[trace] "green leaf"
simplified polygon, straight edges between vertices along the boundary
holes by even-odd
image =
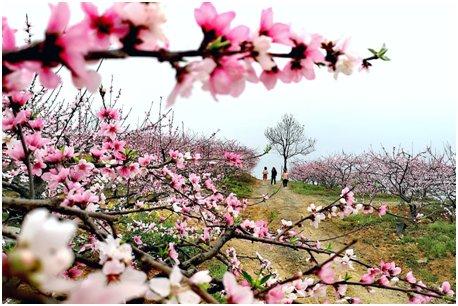
[[[351,279],[352,278],[351,275],[350,276],[347,272],[344,277],[344,281],[347,281]]]
[[[212,50],[217,50],[227,46],[231,43],[230,42],[226,40],[224,41],[222,41],[222,37],[220,36],[208,45],[207,49]]]
[[[378,52],[371,48],[367,49],[375,56],[378,56]]]
[[[267,275],[261,278],[260,283],[261,285],[265,283],[269,280],[272,275],[273,274],[268,274],[270,275]]]
[[[330,251],[332,251],[333,247],[332,243],[328,243],[325,248],[325,250]]]
[[[255,283],[253,279],[247,272],[242,270],[242,274],[245,279],[251,284],[249,285],[254,285]]]

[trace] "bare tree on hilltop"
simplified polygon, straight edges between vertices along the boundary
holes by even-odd
[[[301,124],[294,118],[292,114],[284,114],[280,122],[277,123],[274,127],[270,127],[265,130],[265,135],[274,149],[283,157],[283,168],[287,170],[287,163],[290,158],[300,155],[306,156],[315,150],[316,139],[312,138],[308,138],[305,134],[305,126]]]

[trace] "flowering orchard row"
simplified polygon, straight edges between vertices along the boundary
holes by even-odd
[[[297,220],[283,220],[281,229],[272,230],[266,220],[247,220],[242,215],[247,205],[259,205],[269,199],[269,194],[249,201],[227,192],[221,184],[220,176],[235,168],[250,169],[256,157],[252,150],[216,141],[212,142],[180,136],[164,116],[153,122],[147,112],[144,122],[137,128],[130,127],[115,102],[121,97],[101,86],[98,74],[88,68],[88,63],[102,59],[148,56],[170,64],[177,73],[177,84],[168,102],[178,95],[189,95],[193,82],[198,81],[215,96],[221,94],[240,95],[247,81],[261,81],[271,89],[277,80],[288,83],[314,78],[314,68],[324,66],[333,73],[350,73],[356,64],[368,69],[374,59],[385,59],[386,49],[373,52],[373,56],[359,61],[346,53],[346,44],[325,40],[319,34],[304,38],[294,33],[288,25],[273,22],[271,9],[263,11],[260,28],[253,32],[244,26],[231,27],[235,12],[218,13],[209,2],[195,10],[196,20],[204,35],[199,49],[180,52],[168,51],[168,41],[160,29],[165,20],[158,4],[129,3],[116,4],[101,15],[93,4],[81,4],[87,18],[74,25],[68,24],[70,12],[66,3],[51,5],[51,13],[44,40],[17,47],[14,31],[3,18],[3,127],[5,142],[2,147],[3,236],[7,238],[2,254],[3,278],[3,297],[25,302],[111,303],[142,302],[216,303],[222,301],[233,303],[290,303],[302,297],[313,297],[325,303],[329,292],[335,293],[337,301],[355,303],[361,300],[347,292],[349,286],[401,291],[412,303],[430,302],[434,297],[454,302],[452,289],[448,281],[439,286],[427,286],[410,272],[401,270],[394,262],[366,263],[358,259],[351,248],[355,241],[338,250],[331,250],[299,233],[298,227],[309,221],[316,228],[324,220],[360,212],[361,208],[348,188],[332,203],[323,207],[309,206],[309,214]],[[310,254],[310,261],[303,271],[292,271],[291,277],[280,279],[265,254],[257,254],[261,273],[256,276],[248,275],[243,269],[236,250],[224,246],[234,238],[300,250]],[[74,85],[95,92],[98,87],[101,104],[94,113],[93,99],[82,89],[71,104],[58,102],[61,67],[71,73]],[[220,282],[199,266],[214,258],[230,268]],[[346,272],[361,264],[368,272],[351,281]],[[291,51],[284,54],[270,52],[272,42],[289,46]],[[326,261],[316,261],[314,254],[328,254]],[[379,216],[386,214],[386,207],[374,207]],[[287,63],[280,69],[275,61],[281,57]],[[263,71],[259,76],[251,67],[256,63]]]
[[[413,220],[418,217],[422,208],[433,208],[439,215],[454,218],[455,214],[456,200],[456,155],[451,146],[446,146],[442,152],[433,151],[430,147],[416,154],[407,153],[403,148],[393,148],[390,152],[384,148],[378,152],[373,150],[358,155],[342,153],[312,161],[297,163],[292,170],[292,177],[297,180],[314,184],[318,184],[330,188],[337,187],[354,186],[358,193],[368,195],[370,199],[379,194],[388,194],[396,196],[403,202],[409,205]]]

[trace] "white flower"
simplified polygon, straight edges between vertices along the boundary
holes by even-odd
[[[211,280],[212,279],[210,275],[208,270],[203,270],[205,271],[200,271],[194,274],[189,280],[195,284],[200,284],[209,283]]]
[[[255,57],[256,61],[260,64],[263,70],[265,70],[269,71],[274,67],[276,66],[275,62],[273,61],[271,56],[268,54],[268,50],[269,50],[271,46],[272,38],[264,35],[262,35],[254,38],[252,42],[253,43],[254,51],[258,52],[257,53]]]
[[[86,279],[80,282],[70,291],[68,299],[65,303],[76,304],[103,304],[125,303],[127,301],[143,296],[147,288],[145,284],[146,277],[145,273],[136,270],[132,268],[128,267],[120,276],[119,280],[108,283],[105,275],[100,272],[90,273]]]
[[[74,222],[70,221],[60,221],[49,213],[46,209],[41,208],[32,211],[25,217],[19,237],[17,251],[22,252],[26,252],[34,257],[40,262],[40,269],[37,275],[37,281],[43,281],[49,276],[54,276],[64,271],[71,266],[74,258],[74,254],[68,245],[76,231],[76,226]]]
[[[282,219],[281,222],[282,225],[287,227],[292,226],[292,221],[289,221]]]
[[[146,299],[155,301],[159,301],[170,296],[168,302],[172,303],[189,304],[196,304],[200,302],[201,298],[188,287],[182,286],[180,283],[183,277],[180,270],[176,264],[173,268],[170,274],[169,278],[154,278],[149,281],[149,289],[145,296]],[[200,280],[202,274],[196,278]]]
[[[117,260],[126,264],[129,264],[132,260],[133,256],[132,255],[132,249],[130,245],[125,243],[121,245],[120,242],[121,240],[118,238],[114,239],[112,236],[108,236],[104,242],[98,241],[96,245],[99,251],[100,261],[101,265],[110,260]]]
[[[337,79],[340,72],[346,75],[351,75],[353,72],[355,66],[357,66],[360,61],[359,59],[353,57],[346,54],[341,56],[340,56],[337,63],[336,62],[336,67],[334,73],[334,78]]]

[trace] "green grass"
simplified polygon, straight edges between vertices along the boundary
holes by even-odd
[[[226,271],[227,273],[227,266],[217,260],[213,260],[208,264],[210,264],[208,268],[210,276],[215,279],[220,281],[222,280],[225,273]]]
[[[418,246],[425,254],[429,258],[439,258],[448,256],[449,254],[453,256],[456,254],[456,223],[449,223],[442,221],[437,221],[427,225],[422,236],[417,239]]]
[[[253,190],[253,185],[256,180],[250,174],[246,173],[228,176],[227,176],[222,180],[222,184],[226,187],[228,192],[231,192],[235,194],[240,198],[247,198],[252,194]]]
[[[356,227],[362,227],[369,226],[378,225],[382,227],[391,227],[394,231],[395,221],[396,223],[396,218],[390,215],[386,215],[380,218],[378,215],[370,215],[358,214],[356,215],[352,215],[343,219],[342,222],[342,226],[346,229],[353,229]]]
[[[290,184],[290,189],[295,192],[299,194],[309,195],[314,196],[324,196],[328,197],[331,196],[335,198],[339,196],[341,191],[337,188],[329,189],[325,187],[317,185],[308,184],[303,182],[297,181],[291,181]]]

